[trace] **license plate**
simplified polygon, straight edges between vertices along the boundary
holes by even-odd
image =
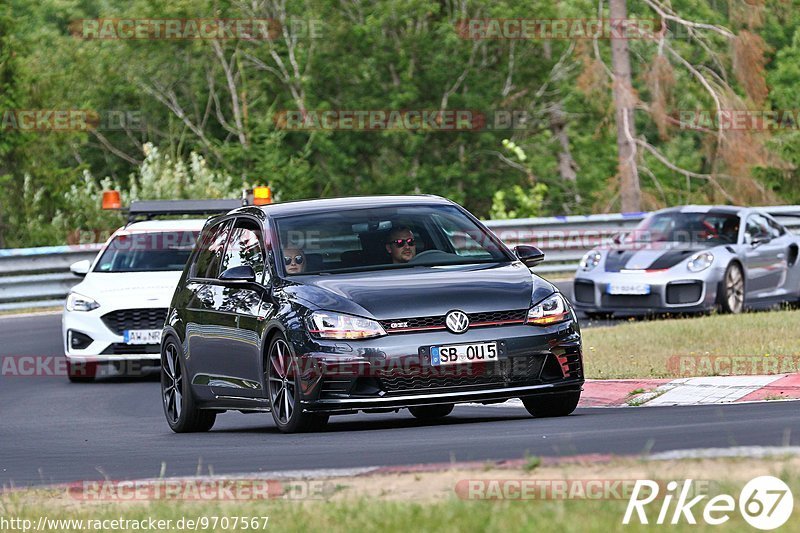
[[[649,284],[611,283],[607,287],[607,294],[614,295],[649,295],[651,292],[651,288]]]
[[[129,345],[152,344],[160,344],[162,330],[125,330],[123,333],[124,343]]]
[[[432,366],[438,366],[465,363],[490,362],[498,360],[498,349],[496,341],[488,343],[477,343],[453,345],[441,346],[434,346],[430,348]]]

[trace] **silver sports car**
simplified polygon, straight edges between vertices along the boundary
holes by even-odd
[[[800,302],[800,266],[798,260],[800,237],[791,233],[770,215],[758,209],[726,206],[686,206],[657,211],[648,216],[631,232],[616,238],[614,243],[588,252],[581,261],[574,283],[574,306],[591,317],[607,316],[611,314],[676,313],[707,311],[717,308],[724,312],[738,313],[747,308],[767,306],[782,302]]]

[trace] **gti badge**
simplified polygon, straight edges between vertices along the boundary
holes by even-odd
[[[458,334],[465,332],[469,326],[469,319],[467,315],[461,311],[450,311],[446,316],[445,322],[448,329],[452,332]]]

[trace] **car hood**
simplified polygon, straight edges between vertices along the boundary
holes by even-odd
[[[162,272],[108,273],[90,272],[81,283],[73,287],[73,291],[94,299],[102,306],[134,308],[139,307],[169,307],[172,298],[182,273],[178,271]]]
[[[456,308],[467,313],[526,309],[557,290],[553,285],[531,274],[528,268],[519,263],[499,265],[476,265],[437,267],[426,267],[322,276],[298,276],[295,284],[286,288],[287,293],[303,300],[312,307],[380,319],[440,316]]]
[[[611,248],[606,251],[605,266],[605,272],[618,272],[622,270],[663,270],[671,268],[687,259],[699,251],[708,251],[714,247],[698,244],[690,245],[686,243],[672,242],[657,242],[655,243],[643,243],[620,246]]]

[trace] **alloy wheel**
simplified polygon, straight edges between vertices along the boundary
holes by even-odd
[[[165,364],[162,365],[162,395],[166,413],[172,423],[177,423],[180,417],[182,408],[182,382],[183,378],[180,364],[178,351],[174,343],[170,343],[166,346],[165,353]]]
[[[744,295],[744,280],[740,268],[734,266],[728,270],[726,278],[726,294],[728,307],[732,313],[738,313],[743,309]]]
[[[293,368],[294,366],[290,349],[286,341],[282,339],[278,339],[271,348],[269,358],[269,367],[267,371],[267,377],[269,382],[270,406],[278,421],[282,424],[288,424],[294,412],[297,393]]]

